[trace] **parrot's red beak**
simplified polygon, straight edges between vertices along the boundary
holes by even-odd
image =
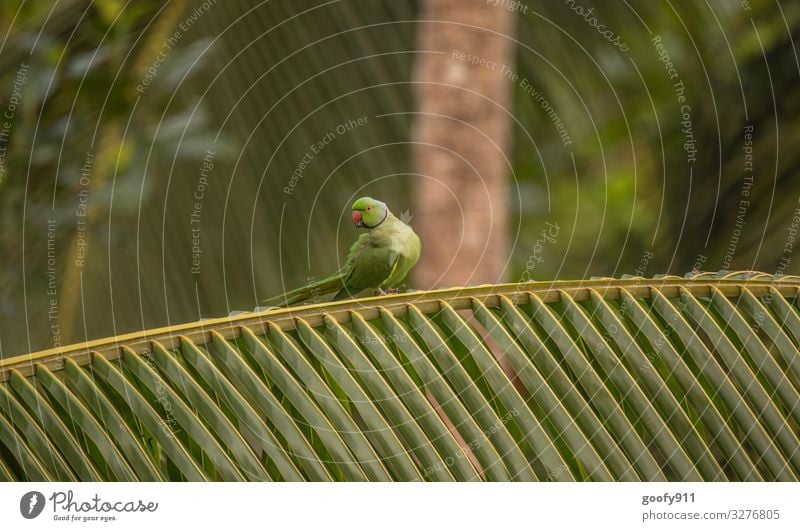
[[[362,217],[361,212],[357,211],[352,211],[352,220],[355,226],[358,227],[363,227]]]

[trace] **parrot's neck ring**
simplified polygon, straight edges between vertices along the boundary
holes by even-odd
[[[374,225],[368,225],[364,224],[364,227],[368,229],[373,229],[379,226],[380,225],[387,219],[389,211],[386,209],[383,217],[379,222]]]

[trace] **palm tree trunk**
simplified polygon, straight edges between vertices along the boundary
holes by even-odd
[[[413,155],[417,176],[414,193],[415,218],[423,246],[422,258],[415,270],[417,287],[421,289],[502,281],[509,253],[509,192],[507,153],[510,142],[510,104],[512,83],[510,79],[514,48],[514,13],[502,7],[493,7],[480,0],[426,0],[421,3],[421,22],[418,28],[417,46],[420,51],[415,67],[415,93],[417,112],[415,119]]]

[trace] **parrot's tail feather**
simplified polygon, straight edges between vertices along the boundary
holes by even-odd
[[[316,297],[336,292],[343,289],[343,280],[341,275],[335,275],[302,287],[274,296],[263,301],[265,303],[280,307],[286,307]]]
[[[357,294],[351,292],[347,287],[342,287],[336,294],[333,298],[334,301],[352,297]]]

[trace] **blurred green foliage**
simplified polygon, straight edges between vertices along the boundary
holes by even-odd
[[[745,2],[594,2],[542,2],[534,13],[520,19],[518,69],[546,94],[573,134],[575,161],[566,155],[540,109],[535,109],[530,97],[518,89],[516,113],[523,124],[536,124],[532,143],[518,133],[514,166],[521,169],[528,209],[523,207],[523,219],[547,218],[562,221],[569,233],[542,265],[539,278],[634,274],[647,261],[643,274],[684,273],[699,265],[704,270],[756,269],[787,274],[800,270],[784,250],[791,238],[792,220],[800,198],[799,154],[794,148],[800,134],[800,65],[795,44],[800,30],[800,6],[795,3]],[[582,5],[618,35],[631,49],[623,54],[575,12],[565,7]],[[682,119],[687,104],[696,155],[691,163],[684,145],[688,137]],[[752,125],[752,173],[745,170],[745,129]],[[671,73],[656,44],[662,44],[674,68]],[[741,207],[744,212],[742,227],[736,226]],[[537,223],[523,223],[523,227],[536,231]],[[680,83],[685,101],[678,101]]]
[[[0,189],[3,260],[0,270],[0,356],[251,308],[263,298],[333,270],[355,236],[346,212],[353,198],[367,194],[386,199],[395,212],[414,211],[407,194],[414,179],[410,151],[414,107],[411,95],[414,71],[416,2],[362,0],[269,2],[64,0],[49,2],[6,0],[0,6],[0,113],[6,112],[16,89],[22,96],[0,145],[5,151]],[[509,280],[689,272],[694,267],[799,272],[788,245],[798,198],[800,74],[796,42],[800,25],[800,5],[794,3],[710,1],[530,2],[518,16],[516,64],[508,66],[515,76],[512,210],[515,243]],[[684,87],[682,103],[654,40],[659,37]],[[688,164],[681,107],[689,105],[695,161]],[[752,126],[753,184],[745,185],[745,128]],[[577,11],[593,8],[592,16],[629,47],[624,52]],[[548,223],[558,223],[558,234],[537,247],[535,242]],[[572,140],[566,146],[553,121],[555,112]],[[366,126],[346,126],[366,116]],[[26,64],[24,83],[17,73]]]

